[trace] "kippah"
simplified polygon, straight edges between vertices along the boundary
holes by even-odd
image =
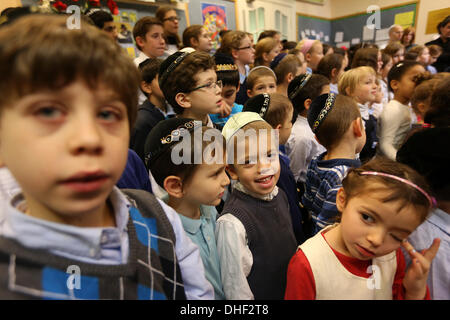
[[[202,122],[196,120],[185,118],[169,118],[171,119],[164,120],[158,123],[150,132],[146,139],[144,150],[145,154],[145,163],[148,167],[168,149],[175,143],[181,141],[184,135],[202,126]]]
[[[325,119],[333,107],[336,98],[336,94],[331,93],[329,94],[325,94],[321,95],[315,99],[314,99],[309,108],[307,117],[309,125],[314,133],[316,133],[318,129]]]
[[[215,70],[216,72],[229,71],[234,71],[238,70],[237,66],[235,64],[233,59],[230,55],[219,52],[216,52],[214,56],[215,62]]]
[[[288,96],[290,100],[292,100],[298,95],[301,90],[308,82],[312,76],[312,74],[306,73],[308,74],[303,74],[298,76],[293,79],[288,87]]]
[[[146,59],[138,65],[138,68],[141,70],[153,60],[155,59],[148,58]]]
[[[277,55],[271,63],[270,66],[270,68],[274,70],[285,56],[288,54],[286,53],[281,53]]]
[[[258,113],[260,117],[264,119],[267,112],[269,108],[270,102],[270,95],[266,93],[264,93],[255,96],[249,99],[245,104],[242,111],[253,112],[254,112]]]
[[[166,60],[164,60],[160,67],[159,74],[159,86],[162,87],[170,73],[175,70],[177,66],[181,64],[184,59],[191,53],[187,52],[184,52],[178,51],[173,54],[169,56]]]
[[[254,112],[248,112],[242,111],[232,116],[225,124],[222,130],[222,133],[225,138],[227,143],[233,135],[239,131],[239,129],[252,122],[259,121],[264,121],[264,119],[258,114]]]

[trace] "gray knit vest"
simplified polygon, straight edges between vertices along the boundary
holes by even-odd
[[[111,265],[86,263],[56,255],[44,250],[29,249],[15,241],[4,237],[0,237],[0,299],[186,299],[182,278],[175,252],[175,246],[176,238],[171,224],[159,203],[153,195],[141,190],[122,189],[125,194],[133,205],[129,212],[130,216],[127,226],[129,241],[129,255],[127,264]]]
[[[285,292],[287,268],[291,258],[295,253],[297,245],[292,226],[289,210],[288,200],[283,190],[278,189],[278,195],[270,201],[266,201],[254,198],[238,190],[233,189],[232,193],[225,203],[222,213],[230,213],[240,220],[246,231],[250,250],[253,256],[253,263],[252,268],[247,278],[251,290],[256,300],[260,299],[283,300]]]

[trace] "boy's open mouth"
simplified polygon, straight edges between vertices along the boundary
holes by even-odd
[[[91,192],[96,191],[102,187],[105,182],[109,179],[108,175],[102,171],[95,171],[93,172],[80,172],[61,182],[63,185],[71,189],[76,192]]]

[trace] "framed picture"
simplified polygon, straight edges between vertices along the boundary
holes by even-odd
[[[317,5],[322,5],[320,6],[324,5],[325,0],[298,0],[296,1],[304,2]]]

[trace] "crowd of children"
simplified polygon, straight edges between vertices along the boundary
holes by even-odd
[[[18,18],[13,8],[3,11],[0,29],[0,181],[0,299],[214,299],[218,300],[347,299],[450,299],[448,266],[450,257],[450,182],[449,171],[450,111],[448,51],[437,42],[428,45],[414,45],[414,30],[407,30],[402,38],[397,25],[389,29],[396,38],[382,50],[372,43],[347,50],[309,39],[282,44],[280,32],[266,29],[253,44],[253,34],[233,29],[222,34],[220,49],[213,53],[208,31],[200,25],[190,25],[179,39],[177,10],[162,5],[153,17],[141,17],[134,26],[133,36],[140,55],[133,60],[118,44],[110,13],[98,9],[86,13],[79,29],[68,29],[65,15],[34,13]],[[448,16],[438,27],[441,38],[450,41],[450,20]],[[80,269],[80,285],[70,283],[68,268],[75,266]]]

